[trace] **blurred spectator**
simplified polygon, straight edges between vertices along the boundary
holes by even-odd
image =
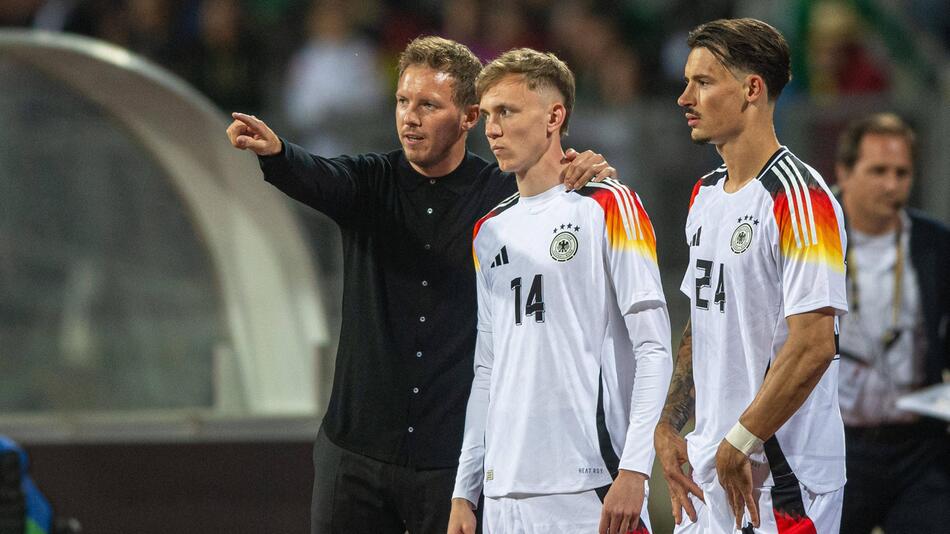
[[[35,3],[31,25],[36,28],[49,31],[62,31],[89,35],[112,43],[147,57],[166,66],[171,66],[175,51],[180,45],[182,36],[177,25],[178,4],[173,0],[47,0]]]
[[[126,35],[124,43],[127,48],[168,66],[173,59],[173,52],[182,37],[177,30],[170,0],[128,0],[124,6]]]
[[[865,42],[865,32],[861,21],[851,6],[838,1],[824,1],[814,5],[810,13],[808,32],[808,76],[810,93],[816,96],[879,93],[887,89],[888,85],[886,70],[871,56]]]
[[[255,114],[262,109],[262,86],[259,81],[261,61],[262,43],[248,27],[248,18],[239,0],[203,0],[198,7],[197,34],[185,49],[180,61],[180,67],[184,76],[225,111],[245,110]]]
[[[510,0],[497,0],[480,6],[483,20],[483,37],[486,47],[484,61],[493,60],[504,52],[513,48],[528,47],[542,50],[546,48],[543,36],[541,32],[542,25],[533,25],[528,23],[525,10],[520,3]]]
[[[347,3],[341,0],[316,0],[311,4],[306,21],[308,30],[307,42],[291,58],[286,82],[284,108],[288,122],[301,136],[304,146],[310,151],[326,154],[343,153],[347,148],[334,136],[339,128],[327,127],[342,116],[353,113],[383,98],[384,85],[378,70],[378,61],[374,44],[357,33],[347,9]]]
[[[597,80],[600,93],[598,100],[600,104],[610,107],[622,107],[633,103],[638,97],[640,90],[640,61],[638,55],[630,48],[618,42],[598,64]]]
[[[464,44],[483,62],[495,52],[490,50],[490,46],[483,38],[486,32],[482,31],[480,5],[479,0],[447,0],[442,7],[443,13],[442,17],[443,21],[440,35]]]
[[[575,1],[560,4],[552,10],[551,25],[552,45],[571,67],[577,80],[577,100],[580,105],[602,105],[621,106],[634,102],[640,89],[639,58],[634,50],[626,45],[613,20],[584,2]]]
[[[888,112],[863,117],[850,125],[839,139],[836,169],[844,212],[848,222],[847,276],[850,311],[840,322],[839,404],[845,425],[848,482],[844,494],[841,533],[868,534],[878,525],[889,534],[940,532],[950,521],[950,440],[946,421],[916,415],[896,407],[898,398],[944,381],[943,376],[950,368],[950,286],[945,275],[950,269],[950,229],[918,211],[906,208],[915,175],[916,134],[901,118]]]

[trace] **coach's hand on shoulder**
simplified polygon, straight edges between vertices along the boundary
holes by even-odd
[[[227,135],[232,145],[236,148],[249,150],[260,156],[269,156],[279,154],[282,148],[281,140],[264,122],[252,115],[236,112],[231,114],[234,120],[227,129]]]
[[[668,423],[660,422],[655,429],[654,441],[656,453],[660,461],[668,484],[673,516],[676,524],[681,525],[683,509],[693,523],[697,520],[696,512],[689,497],[691,493],[704,502],[704,496],[700,487],[683,470],[683,466],[689,466],[688,461],[686,440]]]
[[[474,505],[466,499],[462,498],[453,498],[452,503],[450,517],[447,532],[447,534],[474,534],[476,530],[476,517],[474,513]]]
[[[616,178],[617,174],[615,169],[608,164],[603,156],[590,150],[580,153],[570,148],[565,151],[564,157],[560,162],[566,165],[562,170],[560,178],[568,191],[579,189],[591,181],[600,182],[609,177]]]
[[[735,518],[737,530],[742,528],[741,521],[744,509],[748,509],[753,526],[757,528],[760,526],[757,500],[753,493],[752,470],[749,458],[724,439],[720,444],[716,456],[716,468],[719,482],[724,490],[731,509]]]
[[[644,502],[646,475],[638,472],[621,469],[617,477],[613,482],[604,500],[599,527],[599,534],[625,534],[636,531]]]

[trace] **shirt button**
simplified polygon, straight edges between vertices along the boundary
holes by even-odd
[[[436,182],[436,180],[434,179],[430,179],[429,182],[431,184],[435,184]]]
[[[416,353],[416,357],[418,358],[421,358],[423,354],[421,351],[419,351]]]
[[[414,427],[410,426],[409,428],[408,426],[408,432],[412,433],[414,431]]]
[[[429,214],[432,214],[433,213],[433,209],[431,208],[427,208],[426,212]]]
[[[426,320],[425,316],[420,316],[419,321],[421,322],[425,322]]]
[[[424,279],[421,283],[423,287],[427,287],[428,286],[428,282],[425,280]]]
[[[414,387],[412,390],[412,391],[414,394],[418,394],[419,393],[419,389],[418,387]]]
[[[427,242],[424,246],[425,251],[426,250],[430,250],[431,249],[431,245],[428,243]]]

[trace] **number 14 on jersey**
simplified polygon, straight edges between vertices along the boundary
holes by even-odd
[[[527,300],[524,306],[524,316],[534,316],[534,322],[543,323],[545,309],[543,299],[543,283],[541,274],[535,274],[527,294]],[[517,277],[511,280],[511,289],[514,294],[515,325],[522,325],[522,277]]]

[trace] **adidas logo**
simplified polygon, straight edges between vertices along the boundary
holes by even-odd
[[[490,267],[491,268],[499,267],[509,263],[506,247],[507,246],[503,246],[500,251],[496,256]]]
[[[690,246],[698,246],[700,245],[701,233],[702,227],[700,226],[697,230],[695,234],[693,236],[690,243]]]

